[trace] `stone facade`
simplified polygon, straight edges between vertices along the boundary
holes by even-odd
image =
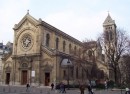
[[[4,58],[3,63],[4,61],[3,76],[3,84],[20,85],[26,85],[24,84],[29,83],[32,85],[42,85],[47,86],[51,84],[52,82],[57,83],[62,82],[60,81],[67,83],[68,80],[70,84],[75,84],[79,81],[84,79],[86,81],[87,77],[88,78],[86,74],[85,73],[83,74],[82,68],[78,65],[76,60],[79,56],[79,54],[81,51],[83,47],[83,43],[67,34],[52,26],[45,22],[41,19],[37,20],[33,18],[28,12],[19,23],[14,26],[14,35],[13,50],[12,55],[8,56],[9,57]],[[100,61],[102,60],[98,60],[97,62],[98,68],[102,70],[103,70],[105,74],[107,71],[107,66]],[[87,63],[88,72],[91,73],[92,64],[91,63]],[[96,54],[100,52],[96,48],[95,52],[95,56],[99,56]],[[85,77],[82,77],[82,73],[84,76]]]

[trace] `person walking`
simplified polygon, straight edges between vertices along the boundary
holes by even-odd
[[[130,92],[129,88],[126,88],[126,90],[125,94],[130,94]]]
[[[51,90],[55,89],[54,88],[54,84],[52,82],[51,86]]]
[[[85,86],[84,85],[80,85],[79,90],[80,88],[80,94],[84,94]]]
[[[107,90],[108,90],[107,81],[104,82],[105,88]]]
[[[64,83],[63,84],[63,89],[62,93],[66,93],[66,87]]]
[[[27,93],[30,86],[29,83],[27,83],[26,86],[26,91]]]
[[[90,84],[87,86],[89,94],[93,94],[92,88]]]
[[[60,89],[59,93],[63,92],[63,88],[64,88],[62,81],[60,84]]]

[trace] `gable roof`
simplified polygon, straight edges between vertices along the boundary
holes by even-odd
[[[17,25],[16,23],[13,29],[16,30],[26,21],[24,20],[29,20],[31,22],[35,24],[33,25],[38,25],[39,23],[39,21],[37,20],[28,13],[30,12],[27,12],[27,13]]]

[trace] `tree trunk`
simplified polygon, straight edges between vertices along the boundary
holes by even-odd
[[[117,67],[115,65],[114,72],[114,76],[115,84],[117,85],[118,84],[117,73]]]

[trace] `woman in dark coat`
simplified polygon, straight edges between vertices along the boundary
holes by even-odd
[[[80,89],[81,94],[84,94],[85,86],[84,85],[80,85],[79,89]]]

